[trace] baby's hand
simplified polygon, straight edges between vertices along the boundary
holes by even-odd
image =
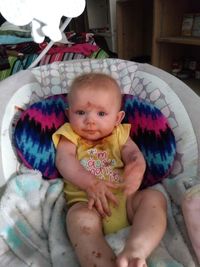
[[[125,177],[124,182],[120,183],[119,188],[121,188],[126,196],[133,194],[137,191],[140,185],[140,179],[132,179],[132,177],[128,177],[130,178],[126,178]]]
[[[88,196],[88,208],[91,209],[94,207],[96,208],[99,213],[102,217],[110,216],[111,214],[110,207],[109,209],[109,204],[110,200],[114,205],[118,206],[118,201],[116,197],[111,191],[110,189],[114,189],[118,188],[118,185],[113,183],[99,180],[100,181],[96,181],[93,185],[88,188],[87,188],[86,192]]]

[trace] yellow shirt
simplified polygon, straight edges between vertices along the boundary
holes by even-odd
[[[108,136],[99,141],[97,144],[89,144],[83,139],[74,132],[71,127],[69,123],[66,123],[58,129],[53,135],[53,141],[56,148],[62,135],[63,136],[73,143],[77,148],[77,152],[76,156],[84,168],[91,172],[93,174],[99,179],[119,183],[123,181],[122,173],[124,165],[121,159],[121,151],[122,147],[126,142],[129,136],[131,126],[128,124],[121,124],[114,129],[111,135]],[[85,192],[81,190],[77,187],[65,181],[65,186],[64,191],[66,195],[67,204],[70,205],[76,202],[83,201],[87,202],[87,196]],[[116,191],[115,189],[115,194],[119,196],[121,203],[122,192]],[[122,216],[122,212],[120,212],[118,216]],[[111,231],[104,230],[106,233]]]

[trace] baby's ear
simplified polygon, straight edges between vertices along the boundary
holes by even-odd
[[[116,120],[116,126],[118,126],[122,121],[125,116],[125,112],[121,110],[121,111],[118,112]]]

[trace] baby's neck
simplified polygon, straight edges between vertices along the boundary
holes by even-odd
[[[91,145],[96,145],[102,142],[103,139],[94,140],[82,139],[86,144]]]
[[[85,143],[89,145],[94,145],[101,144],[105,139],[106,138],[110,136],[111,135],[113,134],[111,132],[110,134],[101,138],[97,140],[92,140],[86,139],[80,136],[81,140]]]

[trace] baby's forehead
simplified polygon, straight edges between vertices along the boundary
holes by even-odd
[[[104,101],[97,101],[99,102],[91,101],[86,101],[88,100],[84,101],[85,100],[81,101],[80,102],[75,104],[76,107],[79,108],[87,109],[91,110],[89,109],[93,110],[91,109],[100,110],[108,110],[110,109],[110,105],[108,105],[108,103]]]
[[[78,87],[73,88],[71,92],[72,95],[79,94],[81,94],[90,95],[91,93],[96,94],[94,93],[105,95],[110,95],[114,96],[115,95],[120,97],[121,95],[121,93],[120,88],[119,88],[115,85],[111,84],[110,86],[103,86],[100,84],[91,84],[87,85],[83,85]]]
[[[72,86],[68,96],[68,101],[71,106],[73,101],[73,105],[78,100],[80,101],[83,97],[86,101],[88,97],[88,101],[92,95],[96,97],[95,101],[99,101],[105,98],[110,99],[110,103],[111,101],[113,105],[121,106],[121,101],[122,97],[120,88],[116,82],[112,80],[108,79],[108,82],[105,82],[105,80],[101,82],[95,82],[93,81],[77,83],[72,84]],[[114,104],[113,100],[115,100]]]
[[[107,103],[108,101],[112,102],[113,99],[117,100],[117,94],[116,96],[109,90],[92,90],[82,89],[84,90],[78,89],[74,94],[72,98],[73,100],[73,102],[88,103],[95,103],[97,106],[98,102],[100,105],[105,105],[105,101]]]
[[[109,91],[96,90],[96,91],[87,90],[83,89],[83,90],[80,89],[75,92],[69,102],[71,102],[69,104],[75,108],[89,108],[109,110],[111,108],[116,107],[114,106],[118,107],[119,103],[117,95],[115,96]]]

